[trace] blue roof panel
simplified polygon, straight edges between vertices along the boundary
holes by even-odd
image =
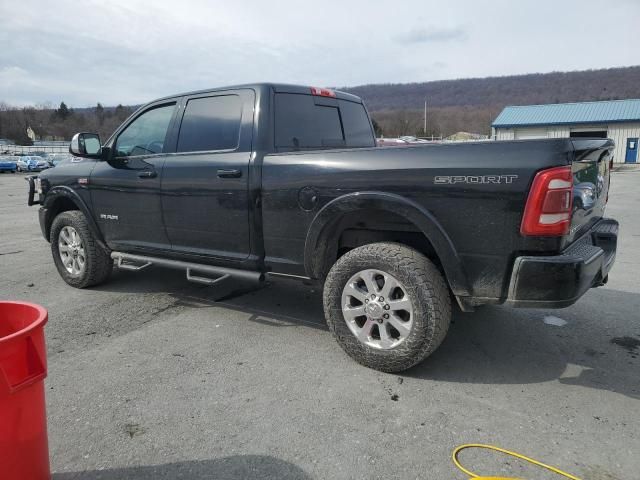
[[[492,127],[498,127],[574,124],[623,122],[628,121],[640,121],[640,99],[556,104],[519,106],[506,106],[494,121]]]

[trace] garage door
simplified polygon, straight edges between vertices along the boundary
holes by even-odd
[[[523,128],[515,130],[515,139],[530,139],[547,138],[547,133],[546,129],[532,128]]]

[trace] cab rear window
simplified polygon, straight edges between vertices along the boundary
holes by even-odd
[[[367,114],[362,104],[343,100],[318,104],[312,95],[279,93],[275,97],[275,146],[277,151],[289,151],[352,147],[371,147],[376,145]]]

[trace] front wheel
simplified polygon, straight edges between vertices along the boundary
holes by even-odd
[[[53,259],[59,273],[66,283],[77,288],[83,288],[103,283],[109,276],[112,270],[113,262],[108,252],[101,248],[92,233],[82,212],[78,211],[67,211],[60,214],[54,219],[50,234],[50,240]]]
[[[451,305],[449,291],[443,276],[433,263],[418,251],[401,244],[384,242],[366,245],[352,250],[341,257],[331,269],[325,281],[323,299],[326,320],[330,330],[342,348],[354,359],[367,367],[386,372],[397,372],[405,370],[421,362],[439,346],[447,333],[451,316]]]

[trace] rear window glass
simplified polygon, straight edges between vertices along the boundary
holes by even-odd
[[[309,95],[289,94],[277,94],[275,106],[275,145],[277,149],[282,150],[316,149],[345,146],[338,108],[336,107],[315,105],[313,97]]]
[[[339,103],[342,120],[346,141],[347,147],[371,147],[375,146],[375,142],[370,125],[368,116],[364,107],[362,104],[341,100]]]
[[[368,117],[362,104],[339,100],[335,106],[323,105],[316,105],[313,96],[301,94],[288,94],[280,93],[275,96],[275,146],[278,151],[286,151],[312,149],[322,149],[342,147],[366,147],[375,145]]]
[[[177,151],[184,152],[222,150],[229,150],[237,148],[239,141],[242,104],[239,95],[225,95],[212,97],[194,99],[188,100],[179,133]]]

